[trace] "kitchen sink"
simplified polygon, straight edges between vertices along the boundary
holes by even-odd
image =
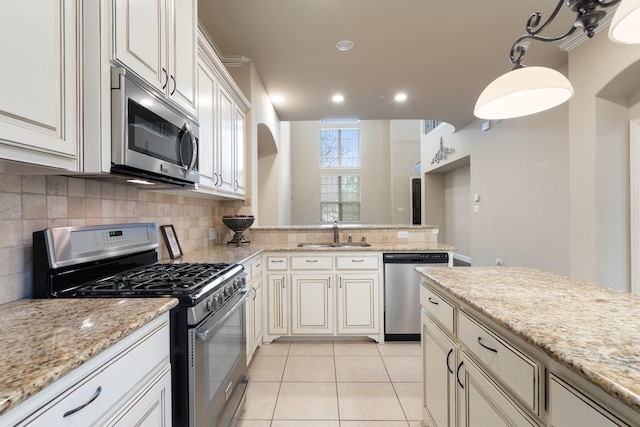
[[[325,243],[300,243],[296,246],[303,248],[315,249],[324,248],[341,248],[362,247],[370,247],[371,245],[365,242],[343,242],[335,243],[327,242]]]

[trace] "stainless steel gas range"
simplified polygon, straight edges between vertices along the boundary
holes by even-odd
[[[209,427],[233,426],[244,403],[244,399],[249,382],[246,365],[245,338],[245,302],[249,295],[243,266],[238,264],[212,263],[194,263],[170,264],[158,263],[157,250],[159,243],[156,223],[143,223],[78,227],[51,228],[33,233],[33,294],[35,298],[120,298],[173,297],[179,300],[178,306],[171,310],[172,426]]]

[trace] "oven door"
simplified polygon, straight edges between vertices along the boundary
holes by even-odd
[[[227,427],[235,424],[237,416],[242,409],[249,381],[246,364],[246,347],[245,303],[249,295],[249,288],[244,288],[226,303],[224,308],[220,310],[190,331],[190,367],[189,384],[190,394],[189,398],[191,427]]]

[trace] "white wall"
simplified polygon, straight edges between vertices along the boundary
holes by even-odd
[[[445,220],[443,224],[446,234],[447,243],[458,248],[456,255],[461,255],[470,258],[472,249],[470,244],[471,236],[471,215],[472,209],[470,165],[466,165],[452,170],[444,174],[444,192]]]
[[[322,172],[320,168],[320,128],[360,128],[360,153],[361,167],[353,169],[340,169],[343,174],[359,174],[361,189],[361,223],[372,224],[389,224],[391,220],[390,210],[391,200],[390,165],[389,159],[390,153],[389,121],[361,121],[357,123],[341,124],[322,124],[317,121],[291,122],[291,180],[292,206],[291,225],[305,225],[318,224],[320,220],[320,176]]]
[[[410,181],[412,177],[419,177],[419,174],[411,174],[413,166],[420,161],[420,140],[421,134],[420,121],[416,120],[394,120],[390,122],[390,142],[391,146],[390,153],[391,183],[391,200],[390,207],[391,224],[411,224],[411,188]]]
[[[640,59],[640,45],[620,45],[609,41],[606,31],[602,31],[592,39],[580,45],[569,53],[569,77],[574,87],[575,93],[569,103],[570,207],[570,270],[571,276],[623,290],[629,290],[629,201],[628,137],[630,106],[617,104],[604,100],[598,96],[602,89]],[[626,86],[636,88],[633,92],[625,94],[628,99],[636,92],[640,78],[637,73],[626,77]]]
[[[480,194],[480,203],[466,202],[467,210],[472,210],[474,204],[479,205],[479,213],[469,212],[470,254],[473,265],[494,265],[497,258],[502,258],[504,265],[533,267],[561,274],[569,274],[569,213],[567,104],[549,111],[525,118],[508,120],[495,124],[486,132],[481,131],[481,121],[477,120],[452,134],[453,128],[446,125],[429,134],[422,142],[422,167],[427,177],[457,168],[456,163],[469,163],[469,194]],[[445,212],[445,244],[466,234],[460,222],[451,216],[452,212]],[[435,186],[435,197],[425,187],[425,203],[446,203],[446,191]],[[445,161],[431,165],[432,160],[440,148],[440,136],[445,146],[456,150]],[[426,223],[434,223],[442,213],[426,207]],[[447,186],[447,178],[440,180],[438,185]],[[429,216],[429,212],[437,215],[434,221]],[[430,179],[431,187],[438,181]],[[453,186],[453,175],[449,180]]]

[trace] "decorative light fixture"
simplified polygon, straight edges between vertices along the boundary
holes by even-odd
[[[338,42],[337,41],[336,48],[340,51],[347,51],[353,48],[354,44],[352,41],[348,40],[342,40]]]
[[[611,23],[609,31],[609,38],[614,42],[626,44],[636,44],[640,43],[640,0],[624,0],[618,7]]]
[[[505,119],[537,113],[554,107],[568,100],[573,94],[573,87],[567,78],[557,71],[543,67],[527,67],[521,62],[530,44],[525,40],[534,40],[546,42],[557,42],[570,36],[580,27],[589,39],[594,35],[599,23],[606,15],[605,9],[622,2],[613,20],[610,36],[614,41],[635,39],[635,43],[640,43],[640,0],[560,0],[548,19],[540,25],[541,12],[533,12],[526,23],[526,34],[519,37],[512,45],[509,58],[513,66],[512,70],[493,81],[481,94],[476,104],[474,114],[480,119]],[[574,25],[564,34],[558,37],[544,37],[540,35],[555,18],[564,3],[577,15]]]

